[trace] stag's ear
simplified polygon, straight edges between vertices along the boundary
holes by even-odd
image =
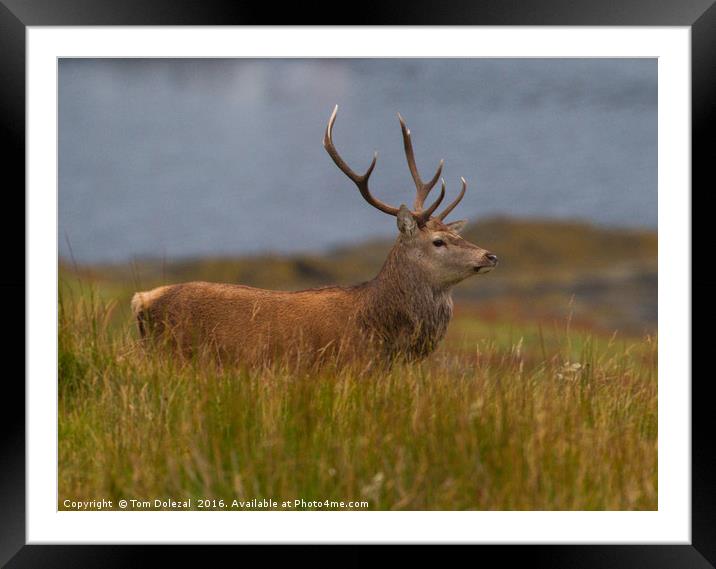
[[[403,205],[402,203],[397,214],[397,225],[400,232],[404,235],[409,237],[414,235],[418,229],[417,223],[413,215],[404,203]]]
[[[467,220],[460,220],[448,223],[447,226],[452,232],[459,235],[463,230],[467,224]]]

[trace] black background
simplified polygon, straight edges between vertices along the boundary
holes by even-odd
[[[150,567],[181,563],[213,564],[224,554],[231,565],[258,561],[317,565],[360,566],[395,553],[404,565],[415,560],[443,565],[465,560],[472,564],[541,566],[552,567],[704,568],[716,565],[716,458],[709,434],[713,429],[709,391],[713,373],[695,374],[692,383],[692,545],[551,545],[427,547],[377,546],[85,546],[25,545],[25,359],[25,268],[25,26],[102,25],[402,25],[691,26],[692,43],[692,195],[716,188],[714,181],[713,116],[716,105],[716,9],[711,0],[495,0],[398,3],[394,1],[351,3],[325,2],[282,4],[211,0],[0,0],[0,134],[2,142],[2,217],[0,243],[6,244],[0,280],[0,293],[6,301],[3,309],[5,370],[0,417],[0,562],[10,567]],[[694,335],[695,340],[712,342],[709,335]],[[694,250],[709,237],[692,241]],[[712,292],[710,283],[702,284],[704,292]]]

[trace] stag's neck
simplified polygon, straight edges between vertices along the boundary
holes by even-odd
[[[451,294],[451,286],[438,286],[430,282],[429,277],[423,272],[415,261],[409,258],[399,241],[391,250],[380,272],[370,283],[374,300],[382,304],[381,308],[385,308],[384,301],[388,301],[407,310],[413,310],[419,314],[425,311],[432,311],[445,302],[450,302]]]
[[[451,287],[437,286],[433,285],[415,262],[408,258],[399,241],[391,251],[379,274],[363,288],[364,297],[361,310],[361,320],[368,329],[379,336],[388,349],[402,353],[411,358],[424,357],[432,351],[444,335],[452,315]]]

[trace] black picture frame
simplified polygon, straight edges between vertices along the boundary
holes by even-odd
[[[406,4],[384,1],[375,6],[354,5],[356,17],[351,23],[343,21],[335,3],[283,5],[279,11],[272,5],[221,0],[197,2],[185,0],[0,0],[0,122],[3,144],[5,220],[0,226],[6,247],[6,267],[0,285],[6,298],[5,321],[12,326],[11,341],[25,344],[25,304],[14,299],[25,298],[25,248],[13,246],[24,233],[25,217],[14,212],[24,211],[25,161],[25,40],[27,26],[103,25],[281,25],[285,24],[418,25],[690,26],[692,50],[692,187],[702,187],[702,194],[714,188],[713,162],[716,157],[708,148],[716,97],[716,7],[711,0],[623,0],[614,3],[595,0],[547,0],[515,2],[494,0]],[[5,404],[0,415],[2,442],[0,476],[0,561],[10,567],[101,567],[154,566],[159,555],[163,566],[176,561],[205,563],[218,554],[226,554],[225,546],[141,546],[25,545],[25,415],[24,360],[18,355],[25,350],[19,346],[14,350],[6,348],[6,362],[19,361],[17,373],[5,373],[3,391]],[[692,390],[692,540],[690,545],[567,545],[475,546],[467,553],[479,562],[528,563],[532,566],[567,567],[707,567],[716,565],[716,462],[709,439],[710,399],[707,395],[709,374],[693,377]],[[342,550],[312,551],[310,546],[284,546],[279,553],[291,560],[343,565],[362,565],[367,557],[385,553],[379,546],[338,546]],[[420,548],[401,553],[404,561],[417,553],[421,561],[445,562],[449,551]],[[246,558],[246,550],[239,554],[228,552],[237,563]],[[243,546],[255,550],[267,546]]]

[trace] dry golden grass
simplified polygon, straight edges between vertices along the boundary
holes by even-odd
[[[112,296],[85,283],[79,287],[61,287],[59,325],[59,508],[64,500],[188,498],[295,500],[367,500],[371,509],[442,510],[630,510],[657,509],[657,344],[655,338],[623,339],[570,330],[568,322],[542,329],[535,324],[486,323],[473,315],[457,315],[444,346],[421,365],[398,365],[388,372],[325,368],[319,371],[292,371],[279,365],[264,369],[221,369],[144,352],[138,344],[126,305],[100,299]]]

